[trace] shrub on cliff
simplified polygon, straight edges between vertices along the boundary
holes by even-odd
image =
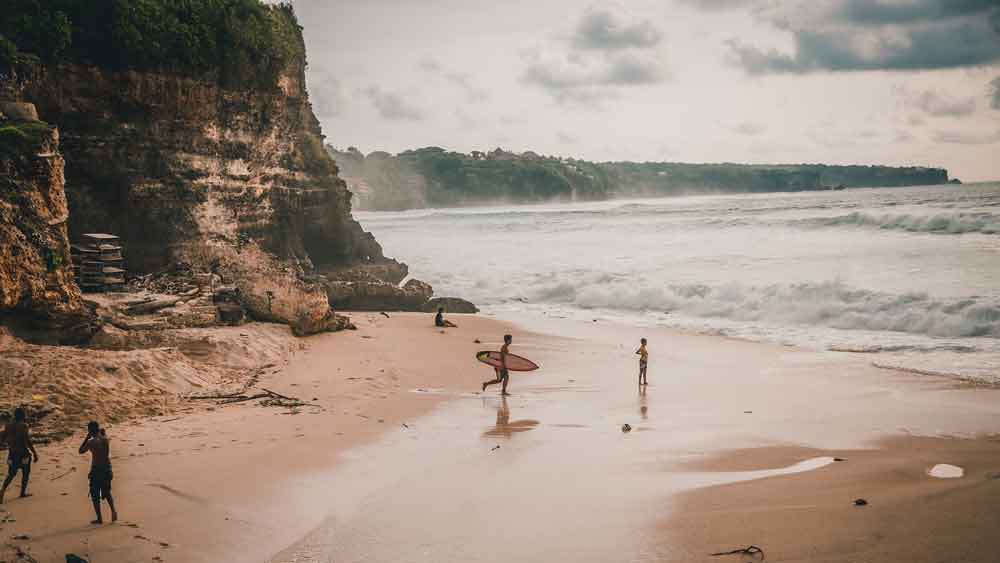
[[[0,32],[21,51],[39,55],[45,63],[76,62],[117,70],[166,71],[217,79],[226,87],[254,86],[275,87],[278,75],[294,61],[304,61],[304,48],[297,20],[289,3],[269,6],[258,0],[8,0],[9,7],[0,12]]]
[[[0,124],[0,158],[11,159],[35,152],[44,141],[50,138],[53,129],[48,124],[41,122],[35,122],[17,123],[9,122]]]

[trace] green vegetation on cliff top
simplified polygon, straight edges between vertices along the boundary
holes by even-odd
[[[278,75],[293,62],[306,60],[300,29],[290,4],[267,6],[259,0],[8,0],[0,13],[0,74],[9,71],[22,58],[18,53],[35,55],[48,65],[66,62],[89,64],[113,70],[163,71],[216,79],[225,87],[253,86],[274,88]]]
[[[697,164],[658,162],[596,162],[539,155],[531,151],[515,153],[499,149],[486,153],[478,151],[465,154],[434,147],[406,151],[394,156],[384,152],[375,152],[366,156],[353,147],[343,151],[329,149],[342,173],[354,190],[359,208],[386,210],[507,202],[538,202],[556,200],[597,200],[615,197],[659,196],[699,193],[740,193],[814,190],[840,187],[928,185],[947,183],[947,171],[939,168],[871,166],[836,166],[817,164],[755,165],[727,163]]]

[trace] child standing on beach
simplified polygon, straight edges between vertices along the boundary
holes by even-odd
[[[647,374],[648,359],[647,338],[641,338],[640,342],[641,344],[639,348],[635,353],[640,356],[639,361],[639,386],[648,385]]]

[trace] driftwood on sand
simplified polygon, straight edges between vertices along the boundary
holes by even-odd
[[[305,406],[321,407],[314,403],[308,403],[298,398],[284,395],[262,387],[261,392],[250,394],[245,392],[237,393],[206,395],[193,395],[188,397],[189,400],[216,400],[218,405],[224,405],[240,403],[258,400],[262,406],[274,406],[291,408]]]
[[[764,551],[761,548],[751,545],[746,547],[729,551],[713,553],[710,556],[743,555],[747,555],[755,558],[759,555],[761,562],[765,559]]]

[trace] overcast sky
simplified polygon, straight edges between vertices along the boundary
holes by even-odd
[[[433,145],[464,152],[498,147],[597,160],[642,160],[698,162],[812,162],[943,166],[963,181],[1000,180],[1000,0],[631,0],[620,2],[582,2],[570,0],[366,0],[362,1],[294,0],[307,43],[309,90],[329,144],[392,152]]]

